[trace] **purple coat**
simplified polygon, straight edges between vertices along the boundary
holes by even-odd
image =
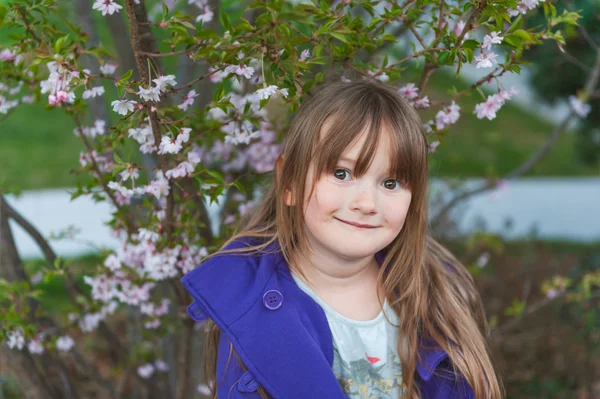
[[[188,308],[188,314],[197,322],[210,317],[222,331],[217,356],[217,391],[219,399],[236,398],[259,398],[257,388],[262,385],[273,399],[347,399],[332,370],[333,358],[332,336],[324,311],[314,300],[298,287],[292,277],[288,266],[281,252],[257,255],[217,255],[183,277],[181,281],[195,300]],[[421,392],[421,399],[474,398],[472,390],[461,375],[455,375],[447,354],[441,349],[421,347],[420,352],[422,360],[417,367],[416,379]],[[230,356],[230,342],[249,371],[243,372],[236,358]],[[232,243],[228,248],[240,247],[244,245],[242,241]],[[277,251],[278,247],[275,243],[267,252]],[[375,255],[380,263],[383,253]]]

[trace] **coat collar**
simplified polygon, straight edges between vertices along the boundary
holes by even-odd
[[[265,292],[274,289],[283,290],[284,297],[291,297],[303,298],[295,302],[301,302],[301,312],[294,313],[296,321],[300,317],[309,318],[308,322],[322,335],[316,338],[321,350],[325,356],[330,370],[333,359],[333,350],[331,346],[331,333],[323,310],[294,283],[288,266],[277,242],[267,247],[261,255],[240,255],[236,254],[216,255],[200,266],[190,272],[181,279],[182,283],[195,300],[188,308],[188,314],[195,320],[199,321],[210,317],[229,337],[249,369],[254,369],[248,362],[252,362],[251,356],[244,358],[243,354],[244,350],[243,337],[236,337],[235,329],[244,324],[244,336],[254,329],[259,335],[262,327],[257,320],[257,303],[262,303]],[[417,365],[417,372],[422,380],[429,381],[440,362],[448,357],[445,351],[438,346],[424,343],[419,349],[420,361]],[[226,249],[241,248],[252,244],[249,239],[240,239],[228,245]],[[376,254],[377,262],[382,263],[385,253],[382,251]],[[266,312],[267,318],[275,312]],[[255,313],[254,319],[247,316]],[[257,341],[250,340],[255,347]],[[337,389],[330,385],[327,389]],[[287,282],[281,283],[283,277]],[[305,312],[310,316],[302,316]],[[275,386],[270,389],[276,391]]]

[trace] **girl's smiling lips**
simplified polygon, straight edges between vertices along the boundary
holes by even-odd
[[[363,224],[347,221],[338,218],[334,218],[342,222],[356,227],[369,229],[376,228],[379,226],[367,225],[369,224]]]

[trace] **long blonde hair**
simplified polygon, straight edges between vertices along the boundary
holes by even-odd
[[[392,171],[410,187],[412,198],[403,229],[385,250],[386,255],[379,272],[379,285],[399,319],[398,346],[407,398],[419,398],[415,376],[422,339],[435,343],[447,352],[455,370],[462,374],[474,391],[476,398],[499,399],[503,397],[503,391],[493,366],[486,341],[487,325],[482,304],[471,275],[459,261],[427,234],[427,203],[426,194],[428,178],[427,143],[421,120],[412,106],[389,85],[369,82],[336,82],[323,85],[303,103],[295,115],[286,137],[286,142],[272,183],[259,205],[243,220],[239,229],[224,245],[245,236],[259,239],[260,245],[241,249],[245,253],[256,252],[277,241],[291,270],[302,275],[302,270],[295,270],[300,254],[310,250],[304,227],[305,180],[310,164],[314,166],[315,181],[326,172],[333,173],[340,156],[357,137],[366,131],[367,137],[355,166],[354,175],[359,177],[367,171],[377,148],[383,124],[391,131]],[[216,381],[216,353],[220,330],[211,321],[205,356],[205,374],[208,381]],[[293,203],[302,206],[287,206],[283,200],[287,190],[295,197]],[[328,127],[326,136],[319,137],[326,120]],[[268,397],[261,388],[261,397]]]

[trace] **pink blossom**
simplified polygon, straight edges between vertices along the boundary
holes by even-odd
[[[409,83],[398,90],[401,95],[408,99],[413,99],[418,97],[418,94],[419,88],[415,87],[415,83]]]
[[[439,111],[436,115],[435,121],[437,129],[440,130],[444,128],[449,125],[456,123],[456,122],[460,116],[459,109],[460,111],[460,107],[453,101],[451,105]]]
[[[188,107],[194,103],[194,98],[198,96],[198,95],[195,90],[190,90],[187,95],[186,94],[183,98],[184,100],[182,104],[178,105],[178,108],[184,111],[186,111]]]
[[[158,171],[154,180],[150,182],[149,186],[146,186],[145,191],[155,196],[156,199],[160,199],[162,197],[166,197],[170,189],[168,180],[163,175],[162,171]]]
[[[218,69],[211,67],[210,66],[208,70],[210,74],[210,79],[212,83],[218,83],[222,81],[228,74],[228,72],[218,70]]]
[[[428,95],[418,99],[411,102],[410,104],[414,106],[416,108],[429,108],[430,106]]]
[[[491,51],[492,45],[495,44],[501,44],[503,37],[498,35],[498,32],[491,32],[491,35],[485,35],[483,41],[482,48]]]
[[[225,72],[228,74],[230,73],[234,73],[240,76],[244,76],[246,79],[250,79],[254,73],[254,68],[245,65],[245,64],[242,63],[238,65],[230,65],[225,68]]]
[[[457,21],[452,31],[457,37],[460,36],[466,25],[466,24],[464,21],[460,20],[458,21]]]
[[[496,112],[501,108],[504,103],[504,99],[499,95],[498,94],[494,95],[488,96],[487,100],[483,103],[477,104],[474,111],[477,115],[478,119],[481,119],[485,117],[490,120],[494,119],[496,116]]]
[[[306,49],[301,52],[301,55],[299,59],[300,62],[303,62],[309,58],[310,58],[311,55],[309,50],[307,49]]]
[[[437,140],[428,145],[428,152],[431,153],[435,152],[439,145],[440,145],[440,141]]]

